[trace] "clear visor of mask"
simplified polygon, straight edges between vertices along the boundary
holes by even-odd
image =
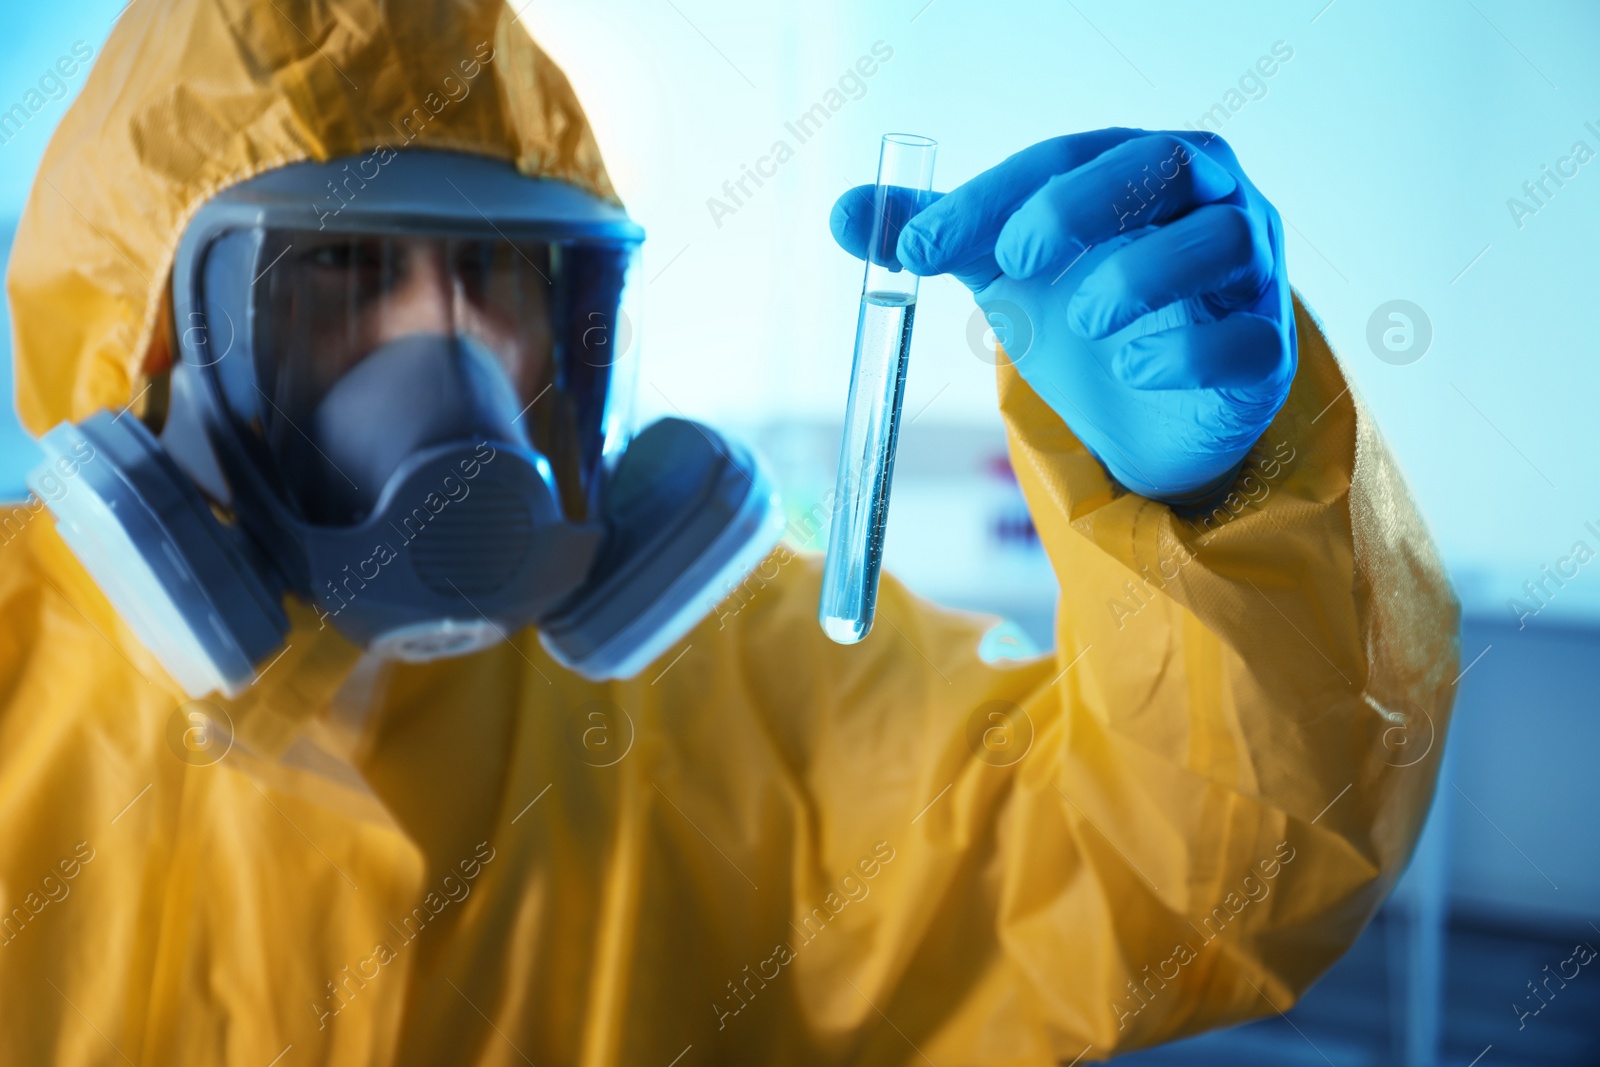
[[[399,350],[452,352],[473,363],[474,390],[492,392],[495,434],[511,433],[546,457],[567,518],[582,521],[593,508],[604,460],[627,444],[635,337],[628,306],[636,247],[619,241],[525,239],[469,233],[349,232],[259,228],[220,234],[206,255],[204,312],[179,328],[205,331],[185,344],[186,359],[215,360],[230,408],[269,459],[285,496],[312,523],[344,524],[363,518],[348,502],[335,507],[303,483],[307,446],[320,449],[329,396],[368,360]],[[439,400],[428,395],[430,377],[414,375],[415,389],[359,409],[360,433],[402,435]],[[358,375],[343,390],[363,387]],[[351,411],[347,395],[338,411]]]

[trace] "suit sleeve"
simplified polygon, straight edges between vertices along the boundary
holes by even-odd
[[[860,646],[798,655],[780,666],[816,674],[769,704],[778,734],[791,730],[822,866],[879,850],[871,902],[854,910],[855,933],[801,959],[800,1006],[815,1028],[837,1026],[838,996],[859,996],[865,1053],[881,1042],[886,1063],[914,1049],[937,1063],[1004,1064],[1086,1061],[1284,1010],[1354,941],[1406,864],[1430,805],[1458,667],[1458,607],[1394,462],[1309,313],[1296,302],[1300,363],[1290,397],[1221,504],[1190,516],[1118,489],[1057,416],[1008,366],[999,371],[1012,460],[1061,588],[1054,655],[1022,663],[985,665],[975,653],[984,620],[935,608],[886,578],[875,632]],[[815,563],[795,594],[815,595]]]

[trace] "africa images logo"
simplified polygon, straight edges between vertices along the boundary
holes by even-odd
[[[726,199],[714,196],[707,198],[706,205],[712,221],[720,230],[724,218],[734,214],[755,194],[748,184],[752,182],[758,190],[765,184],[764,179],[776,178],[779,167],[795,157],[797,148],[812,139],[832,116],[842,111],[848,102],[865,97],[868,87],[866,82],[894,57],[894,49],[881,39],[871,44],[870,55],[863,55],[840,75],[835,86],[827,89],[819,100],[792,121],[784,123],[784,130],[795,139],[792,145],[788,137],[780,137],[772,143],[767,153],[757,158],[753,164],[741,164],[741,174],[736,178],[725,180],[721,190]]]
[[[455,70],[440,81],[441,92],[429,91],[420,105],[390,124],[404,139],[404,145],[410,145],[433,120],[452,104],[464,101],[472,90],[472,83],[495,57],[495,49],[485,40],[476,47],[473,57],[460,60]],[[312,206],[320,231],[326,227],[328,219],[336,216],[366,188],[368,182],[377,179],[383,166],[395,158],[396,150],[388,143],[380,143],[365,157],[356,162],[356,173],[351,173],[349,163],[341,167],[345,176],[337,185],[331,180],[326,184],[330,192]]]
[[[26,90],[20,101],[0,111],[0,145],[6,144],[19,135],[32,117],[44,109],[48,100],[63,100],[68,94],[67,81],[88,65],[95,52],[86,42],[80,40],[73,43],[69,55],[63,55],[37,79],[36,86]]]

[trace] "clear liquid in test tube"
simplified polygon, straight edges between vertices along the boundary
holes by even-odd
[[[874,619],[892,476],[918,289],[918,276],[900,268],[895,250],[903,226],[930,201],[936,142],[921,136],[888,133],[882,141],[850,386],[818,617],[827,636],[841,644],[858,643],[870,630]]]

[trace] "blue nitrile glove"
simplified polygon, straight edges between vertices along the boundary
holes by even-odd
[[[1026,149],[934,201],[904,227],[895,250],[901,264],[919,275],[950,273],[969,287],[1017,370],[1123,487],[1178,506],[1205,502],[1228,489],[1245,456],[1285,401],[1296,366],[1296,337],[1279,214],[1247,178],[1224,141],[1206,134],[1109,129],[1050,139]],[[861,257],[871,228],[872,185],[845,192],[833,209],[830,228],[843,248]]]

